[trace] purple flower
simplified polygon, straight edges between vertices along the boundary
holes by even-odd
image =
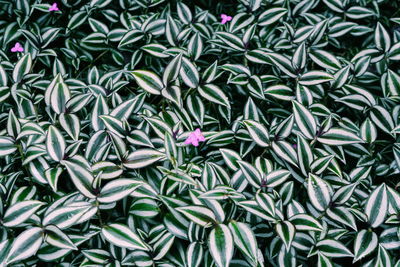
[[[53,3],[51,7],[49,7],[49,11],[59,11],[59,9],[57,5],[57,3]]]
[[[24,49],[19,42],[16,42],[14,47],[11,48],[11,52],[23,52],[24,50]]]
[[[225,14],[221,14],[221,18],[222,18],[221,24],[224,24],[232,20],[232,17]]]
[[[206,141],[205,140],[205,138],[202,133],[200,129],[198,127],[194,132],[190,133],[189,137],[185,140],[185,144],[191,144],[197,147],[199,145],[199,141],[202,142]]]

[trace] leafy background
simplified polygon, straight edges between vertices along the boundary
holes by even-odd
[[[294,266],[400,266],[400,146],[397,142],[399,133],[400,57],[400,5],[397,1],[361,0],[276,0],[204,1],[123,0],[61,1],[57,3],[59,11],[48,11],[53,3],[44,1],[0,0],[0,171],[0,266]],[[200,129],[205,139],[198,147],[184,142],[195,129]],[[24,52],[11,52],[17,41],[22,45]],[[221,23],[221,13],[232,16],[226,24]]]

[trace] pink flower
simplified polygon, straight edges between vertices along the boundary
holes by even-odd
[[[225,14],[221,14],[221,18],[222,18],[221,24],[225,24],[227,22],[232,20],[232,17]]]
[[[205,138],[202,133],[200,129],[198,127],[194,132],[190,133],[189,137],[185,140],[185,144],[191,144],[197,147],[199,145],[199,141],[202,142],[206,141],[205,140]]]
[[[24,50],[24,49],[19,42],[16,42],[14,47],[11,48],[11,52],[23,52]]]
[[[59,11],[59,9],[57,5],[57,3],[53,3],[51,7],[49,7],[49,11]]]

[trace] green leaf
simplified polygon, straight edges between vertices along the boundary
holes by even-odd
[[[275,7],[276,8],[271,8],[261,13],[258,19],[258,25],[261,26],[265,26],[270,25],[276,22],[288,12],[289,11],[285,8]]]
[[[234,242],[236,246],[240,249],[242,253],[252,260],[253,264],[257,263],[257,241],[255,236],[253,232],[250,227],[246,224],[241,222],[231,221],[229,224],[229,228],[233,236]]]
[[[85,196],[89,198],[95,198],[95,196],[92,191],[92,186],[94,179],[92,174],[84,167],[83,166],[71,161],[64,160],[62,163],[64,164],[72,181],[78,190]]]
[[[367,215],[369,223],[371,224],[372,225],[370,226],[375,228],[382,224],[385,220],[388,208],[388,199],[387,192],[385,184],[381,184],[381,185],[377,187],[372,191],[367,200],[365,207],[365,214]]]
[[[325,181],[316,175],[310,174],[308,178],[307,188],[309,199],[314,207],[318,210],[320,211],[324,211],[329,205],[331,201],[331,198],[332,190],[328,182]]]
[[[292,101],[292,102],[295,121],[301,132],[307,139],[311,139],[315,136],[317,128],[316,122],[314,117],[310,111],[308,110],[301,104],[295,100]]]
[[[12,244],[9,253],[8,252],[7,264],[9,264],[26,259],[36,254],[41,245],[43,241],[43,230],[39,227],[33,227],[26,230],[19,234]]]
[[[164,85],[159,77],[154,73],[149,71],[141,70],[137,70],[132,72],[132,74],[139,86],[149,93],[159,95],[162,88],[164,88]]]
[[[132,250],[141,250],[148,251],[149,249],[142,239],[129,228],[125,225],[116,223],[111,223],[113,224],[106,225],[102,228],[101,232],[105,239],[112,244],[118,247],[125,248]]]
[[[112,203],[120,200],[126,197],[143,184],[143,182],[134,179],[120,178],[118,179],[117,179],[107,183],[101,190],[99,195],[96,199],[101,203]]]
[[[233,254],[234,247],[233,246],[234,241],[232,234],[230,230],[227,225],[220,224],[215,227],[211,232],[208,239],[208,244],[209,250],[215,262],[218,267],[226,267],[230,266],[230,264]]]
[[[322,83],[327,82],[334,79],[335,78],[331,75],[325,72],[319,71],[311,71],[301,75],[299,82],[299,84],[308,86],[311,85],[317,85]]]
[[[269,145],[269,135],[268,131],[265,126],[258,122],[251,120],[247,120],[243,121],[243,123],[246,127],[246,128],[254,142],[256,142],[259,146],[264,147],[268,147]]]
[[[35,200],[28,200],[24,201],[18,202],[9,207],[6,211],[3,217],[3,225],[7,227],[14,227],[19,225],[23,223],[29,219],[33,214],[41,208],[45,203]]]
[[[352,144],[363,143],[364,141],[355,134],[354,133],[344,129],[340,128],[332,128],[317,138],[318,141],[324,144],[335,146]]]
[[[20,82],[23,78],[25,75],[29,73],[32,67],[32,58],[30,53],[28,53],[19,59],[13,70],[13,74],[12,75],[14,82]]]
[[[128,155],[126,161],[124,162],[124,166],[128,168],[133,169],[143,168],[156,162],[165,158],[165,154],[156,150],[152,149],[140,149],[133,152]]]
[[[212,224],[216,222],[216,218],[214,212],[208,208],[201,206],[188,206],[184,207],[179,207],[175,209],[192,221],[197,224],[204,227],[208,227],[212,226]]]
[[[289,221],[295,226],[296,230],[301,231],[322,231],[323,227],[318,220],[311,216],[307,214],[297,214],[289,218]]]
[[[279,236],[283,242],[285,246],[287,251],[290,249],[294,236],[296,231],[294,226],[291,222],[287,221],[283,221],[283,222],[277,224],[276,226],[276,230]]]
[[[375,250],[378,245],[378,238],[376,234],[377,233],[375,233],[364,229],[359,232],[358,233],[355,239],[354,244],[354,249],[355,253],[353,262],[359,261],[361,259]]]
[[[60,131],[55,127],[54,126],[50,126],[47,133],[46,144],[46,148],[49,156],[55,161],[59,162],[63,160],[65,155],[66,143],[64,138]]]
[[[334,258],[347,257],[353,257],[353,255],[350,250],[345,247],[342,243],[336,240],[332,239],[325,239],[321,241],[319,241],[316,245],[317,249],[325,255],[325,256]]]
[[[214,103],[225,106],[230,109],[230,105],[229,100],[225,93],[217,86],[212,84],[206,84],[204,85],[199,87],[198,90],[199,94],[204,98]]]

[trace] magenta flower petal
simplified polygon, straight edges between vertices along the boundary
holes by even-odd
[[[24,50],[24,49],[19,42],[16,42],[14,46],[14,47],[11,48],[11,52],[23,52]]]
[[[49,11],[59,11],[59,9],[57,5],[57,3],[53,3],[51,7],[49,7]]]

